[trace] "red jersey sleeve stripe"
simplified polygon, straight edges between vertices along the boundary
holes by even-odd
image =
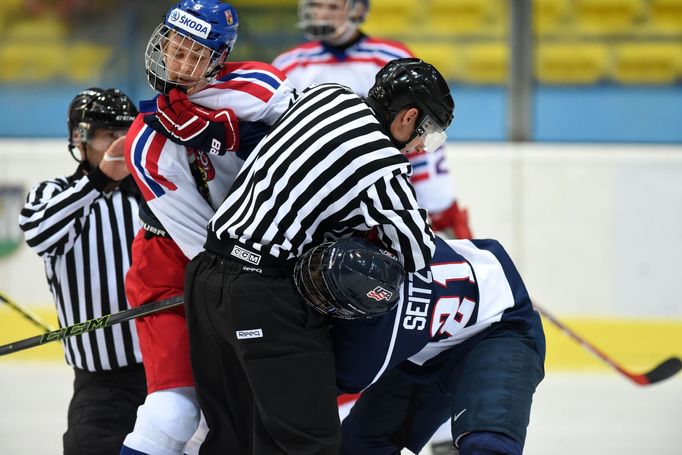
[[[257,98],[265,103],[267,103],[271,98],[274,93],[258,84],[245,80],[234,79],[216,84],[212,88],[224,89],[241,91]]]

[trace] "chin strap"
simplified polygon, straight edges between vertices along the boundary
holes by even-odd
[[[95,169],[86,159],[85,161],[77,160],[79,164],[78,169],[77,167],[76,174],[79,175],[86,175],[94,170]]]
[[[414,129],[410,137],[405,141],[399,141],[391,134],[390,126],[394,119],[395,119],[396,113],[385,108],[377,100],[370,96],[365,99],[366,104],[374,111],[375,115],[384,129],[384,133],[388,136],[395,147],[401,150],[418,136],[417,128]],[[418,121],[417,125],[419,125]]]

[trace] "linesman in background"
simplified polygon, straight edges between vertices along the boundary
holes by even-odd
[[[63,327],[127,309],[124,285],[124,278],[130,264],[130,249],[132,241],[139,228],[138,219],[139,194],[123,160],[124,136],[137,113],[134,103],[118,89],[90,88],[79,93],[70,104],[68,116],[69,150],[79,164],[73,175],[57,177],[40,183],[31,190],[19,217],[19,223],[28,244],[44,261],[48,283],[57,307],[59,324]],[[143,403],[146,395],[146,384],[134,321],[63,340],[66,361],[75,371],[74,391],[68,410],[68,428],[63,438],[64,454],[118,454],[125,435],[133,428],[137,407]]]
[[[295,260],[311,247],[328,240],[348,237],[359,231],[375,231],[378,239],[395,252],[407,271],[422,269],[430,260],[435,246],[426,211],[418,208],[413,189],[409,182],[410,164],[401,151],[441,145],[455,106],[446,82],[434,67],[418,59],[394,60],[380,71],[366,101],[346,87],[334,83],[309,87],[283,115],[247,159],[227,197],[210,222],[205,249],[187,267],[185,295],[190,338],[192,366],[200,402],[212,400],[216,406],[203,408],[210,432],[219,432],[237,418],[255,422],[251,434],[243,435],[250,454],[338,454],[340,438],[333,351],[327,319],[310,308],[297,293],[291,277]],[[240,371],[248,384],[238,381]],[[377,299],[386,295],[378,288]]]

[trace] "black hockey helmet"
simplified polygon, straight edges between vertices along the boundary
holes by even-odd
[[[401,143],[392,138],[393,141],[400,149],[418,135],[425,136],[425,149],[434,151],[445,139],[445,130],[453,121],[454,102],[448,85],[444,78],[434,66],[417,58],[403,58],[390,61],[377,73],[374,84],[368,93],[367,102],[374,110],[386,130],[390,133],[390,125],[398,112],[402,109],[408,107],[416,107],[420,113],[414,134],[407,142]]]
[[[299,293],[309,305],[322,314],[344,319],[372,318],[392,310],[399,300],[400,292],[406,274],[403,267],[394,254],[360,238],[350,238],[334,242],[324,243],[309,250],[297,261],[294,271],[294,281]]]
[[[128,129],[139,112],[130,98],[118,89],[103,89],[94,87],[84,90],[77,94],[69,105],[67,123],[69,134],[69,149],[73,156],[73,148],[81,144],[87,143],[95,129]]]

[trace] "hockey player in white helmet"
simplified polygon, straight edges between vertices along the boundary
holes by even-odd
[[[364,98],[373,84],[376,73],[389,61],[399,58],[412,57],[411,51],[403,44],[396,41],[367,36],[360,28],[369,10],[369,0],[300,0],[298,8],[298,27],[302,29],[309,41],[280,54],[272,64],[283,71],[291,83],[300,91],[313,83],[335,82],[348,86]],[[415,152],[408,155],[413,168],[412,181],[420,205],[428,210],[433,229],[458,238],[472,238],[467,210],[459,208],[444,154],[444,147],[434,150]]]

